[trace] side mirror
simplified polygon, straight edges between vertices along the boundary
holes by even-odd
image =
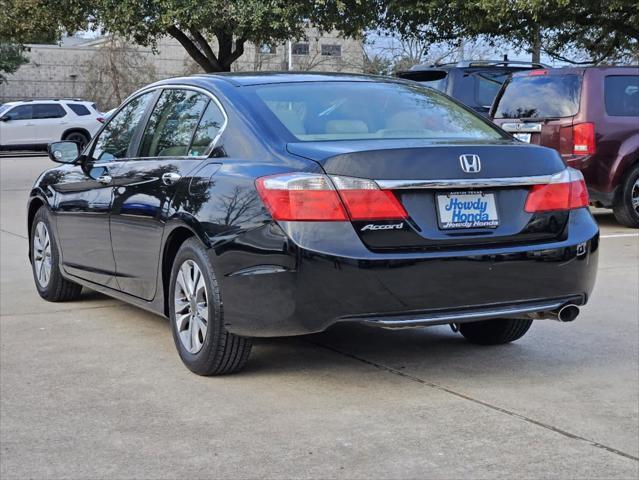
[[[11,120],[11,117],[9,115],[5,115],[1,117],[0,116],[0,121],[3,122],[7,122]]]
[[[76,162],[80,155],[79,147],[77,143],[72,141],[60,141],[49,144],[48,151],[49,158],[53,161],[58,163],[71,164]]]

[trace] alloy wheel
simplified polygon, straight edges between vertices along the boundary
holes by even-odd
[[[175,318],[177,330],[182,344],[189,353],[196,354],[201,350],[206,337],[208,325],[208,298],[206,286],[201,270],[193,260],[186,260],[180,267],[177,275],[174,294]]]
[[[33,256],[36,278],[39,284],[42,288],[46,288],[49,282],[51,271],[51,241],[47,226],[42,222],[38,222],[35,229],[33,240]]]
[[[632,188],[631,193],[631,204],[636,213],[639,214],[639,178],[637,178]]]

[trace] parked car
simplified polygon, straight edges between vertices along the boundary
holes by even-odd
[[[3,104],[0,108],[0,149],[39,148],[46,147],[49,143],[61,140],[75,141],[83,148],[102,124],[104,120],[94,103],[76,99],[41,99],[10,102]]]
[[[252,337],[298,335],[322,331],[337,323],[354,322],[389,328],[450,324],[470,341],[485,345],[512,342],[525,334],[534,319],[573,320],[589,298],[595,280],[598,251],[598,228],[588,209],[587,192],[580,172],[567,168],[555,150],[519,143],[486,119],[436,91],[408,81],[342,74],[250,74],[205,75],[165,80],[141,89],[126,100],[81,155],[75,142],[56,142],[49,147],[50,158],[64,164],[43,173],[33,186],[28,205],[29,256],[38,293],[50,302],[76,299],[83,285],[168,317],[179,356],[190,370],[205,375],[238,371],[248,360]]]
[[[616,219],[623,225],[639,229],[639,67],[571,67],[551,70],[544,69],[518,73],[506,83],[496,99],[491,114],[495,122],[521,140],[557,149],[568,165],[581,171],[587,183],[592,201],[597,206],[613,209]]]
[[[443,92],[457,99],[482,114],[487,116],[495,97],[504,82],[512,73],[545,67],[543,64],[503,60],[480,60],[441,64],[424,64],[412,66],[411,70],[397,73],[398,77],[420,82],[425,85]]]

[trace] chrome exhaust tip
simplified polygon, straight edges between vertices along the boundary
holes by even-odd
[[[567,304],[560,308],[557,312],[557,319],[561,322],[571,322],[575,320],[579,314],[580,310],[578,306],[573,304]]]

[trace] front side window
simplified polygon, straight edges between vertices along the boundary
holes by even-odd
[[[515,74],[507,85],[495,108],[495,118],[517,119],[519,118],[540,119],[571,117],[577,114],[579,110],[582,77],[575,74],[560,74],[550,75],[533,72],[525,74]]]
[[[146,108],[149,102],[153,96],[155,92],[148,92],[133,99],[118,112],[108,123],[97,139],[93,153],[93,158],[98,161],[110,161],[118,159],[126,158],[129,147]]]
[[[303,82],[297,83],[262,85],[253,87],[257,97],[296,138],[303,141],[372,139],[402,138],[413,139],[500,139],[504,136],[491,124],[435,91],[416,85],[385,82]]]
[[[15,107],[7,112],[6,116],[11,120],[29,120],[33,118],[33,105],[21,105]]]
[[[194,132],[205,109],[209,100],[207,96],[190,90],[174,89],[168,89],[163,92],[153,110],[146,127],[142,140],[139,157],[187,156]]]
[[[606,76],[604,82],[604,92],[606,113],[611,116],[639,116],[639,75],[625,75],[623,76]]]
[[[225,118],[222,112],[215,102],[210,100],[194,134],[192,143],[188,153],[189,156],[200,156],[204,155],[223,127],[225,122]]]
[[[33,119],[49,119],[60,118],[65,117],[67,113],[61,105],[57,104],[33,104]]]

